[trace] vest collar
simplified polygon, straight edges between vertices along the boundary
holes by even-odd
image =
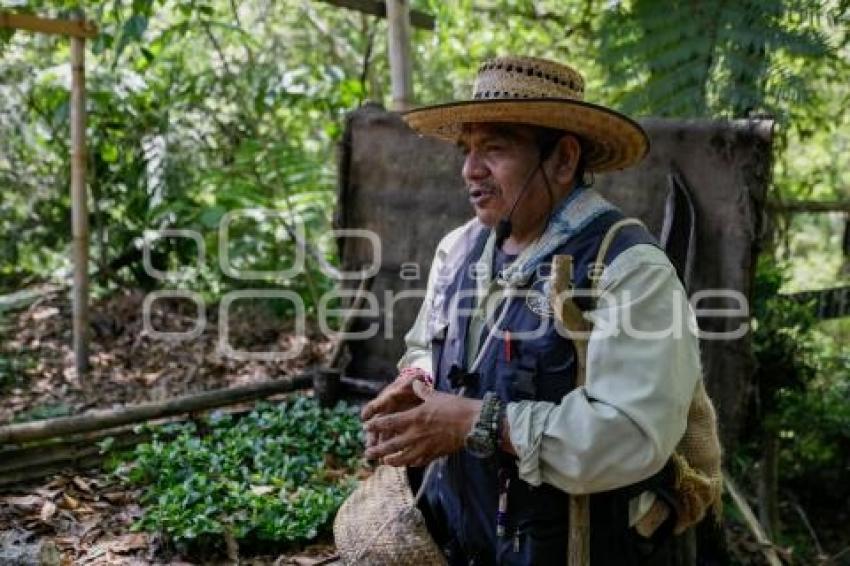
[[[604,214],[617,208],[605,199],[594,189],[587,187],[577,187],[561,200],[556,206],[542,235],[524,250],[514,262],[497,274],[498,280],[509,287],[516,288],[527,286],[531,281],[534,274],[539,265],[550,258],[553,253],[580,232],[594,220]],[[487,273],[493,264],[493,257],[495,250],[495,231],[491,230],[488,240],[481,255],[482,267]],[[480,282],[479,286],[486,286],[488,282]]]

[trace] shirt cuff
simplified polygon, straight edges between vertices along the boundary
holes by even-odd
[[[518,477],[533,486],[538,486],[543,482],[542,471],[540,467],[540,461],[543,439],[549,416],[555,405],[547,402],[520,401],[508,403],[506,410],[510,440],[516,452],[518,459]]]

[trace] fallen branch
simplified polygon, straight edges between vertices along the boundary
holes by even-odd
[[[817,534],[802,507],[794,496],[790,495],[791,503],[810,535],[815,545],[819,559],[825,559],[826,555],[817,535]]]
[[[52,475],[71,468],[77,470],[100,466],[108,454],[102,451],[98,445],[94,444],[87,445],[65,446],[52,449],[48,447],[42,448],[40,454],[33,453],[24,458],[3,463],[0,473],[0,487],[12,485],[26,481],[30,481]],[[110,449],[127,449],[150,439],[150,434],[129,432],[115,438]]]
[[[343,376],[340,379],[341,385],[347,392],[371,396],[375,396],[382,391],[386,384],[386,383]]]
[[[0,453],[0,476],[13,472],[29,469],[37,469],[42,466],[62,462],[72,465],[78,460],[98,452],[100,443],[108,438],[112,438],[111,446],[121,448],[134,445],[146,441],[150,435],[143,432],[135,433],[132,427],[123,427],[93,434],[54,441],[42,442],[25,446],[5,448]]]
[[[747,526],[755,538],[761,548],[762,552],[770,566],[782,566],[773,544],[766,535],[762,526],[757,519],[752,509],[728,473],[723,471],[723,482],[733,501],[740,511]]]
[[[20,290],[6,295],[0,295],[0,313],[7,311],[20,309],[26,307],[44,297],[64,290],[67,287],[50,284],[46,284]]]
[[[0,474],[0,488],[18,489],[13,487],[17,484],[28,482],[65,472],[71,467],[76,470],[83,470],[97,467],[101,465],[106,456],[98,453],[91,453],[93,454],[82,455],[74,461],[72,465],[64,461],[46,464],[39,467],[12,471],[7,473]]]
[[[73,434],[107,429],[129,424],[141,422],[260,399],[275,394],[310,388],[313,382],[312,372],[282,379],[181,396],[159,402],[151,402],[114,409],[92,411],[85,414],[10,425],[0,427],[0,445],[5,444],[29,442]]]
[[[771,201],[767,202],[767,208],[774,211],[789,213],[822,213],[841,212],[850,213],[850,200],[838,200],[834,201],[789,201],[785,202]]]

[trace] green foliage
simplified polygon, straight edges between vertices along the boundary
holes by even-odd
[[[824,70],[823,62],[833,57],[832,46],[819,21],[828,12],[829,4],[815,0],[758,1],[701,3],[636,0],[607,11],[600,27],[599,51],[609,84],[620,90],[615,101],[628,112],[662,116],[721,116],[742,118],[754,113],[768,113],[781,119],[786,118],[794,103],[805,100],[811,103],[818,91],[811,79]]]
[[[767,256],[761,256],[757,268],[753,294],[754,331],[752,338],[753,352],[756,359],[756,380],[759,388],[760,406],[765,413],[771,413],[775,408],[775,398],[781,392],[801,391],[812,378],[816,369],[813,358],[814,346],[811,331],[815,321],[810,305],[800,304],[779,293],[787,278],[786,271]]]
[[[748,0],[740,2],[705,2],[636,0],[614,3],[601,12],[593,57],[599,62],[606,101],[633,115],[685,118],[769,118],[777,123],[773,131],[774,165],[771,200],[846,199],[850,196],[850,159],[842,148],[850,144],[850,113],[846,112],[850,98],[848,37],[850,4],[828,0]],[[836,264],[837,248],[825,245],[828,232],[811,217],[804,219],[807,235],[819,242],[817,255],[829,257],[829,264]],[[792,236],[800,233],[800,222],[780,217],[776,221],[777,239],[791,253]],[[821,264],[821,280],[836,278],[837,271],[825,273]],[[795,284],[809,276],[805,274],[795,274]]]
[[[838,347],[830,340],[823,336],[817,336],[817,376],[808,382],[804,391],[794,395],[784,391],[780,392],[777,404],[780,418],[780,435],[783,444],[782,465],[783,475],[789,480],[816,481],[817,485],[834,486],[848,486],[850,478],[850,351],[845,347]],[[845,494],[850,496],[850,492],[844,487]]]
[[[762,255],[756,275],[753,306],[754,316],[753,349],[756,359],[755,392],[746,441],[743,449],[733,458],[744,462],[757,460],[762,451],[763,432],[767,431],[779,438],[779,468],[782,485],[795,487],[795,491],[810,500],[826,501],[834,497],[843,502],[850,494],[845,486],[850,484],[850,349],[835,328],[841,321],[818,323],[814,318],[810,306],[799,304],[780,294],[789,277],[790,268]]]
[[[231,278],[220,269],[219,222],[228,211],[260,207],[281,212],[276,221],[236,222],[228,249],[234,267],[275,272],[291,265],[295,251],[289,228],[303,222],[308,239],[315,239],[328,228],[334,196],[334,143],[339,140],[344,114],[368,99],[387,102],[388,78],[384,20],[317,2],[238,3],[225,0],[117,0],[85,2],[86,14],[100,29],[87,54],[90,213],[93,273],[101,291],[121,285],[157,285],[143,269],[140,250],[146,229],[192,229],[201,232],[206,261],[179,283],[214,298],[223,291],[257,283]],[[446,2],[419,0],[412,6],[435,15],[436,29],[414,31],[414,80],[418,103],[429,103],[467,96],[479,61],[488,56],[518,52],[570,62],[586,74],[589,99],[640,114],[741,117],[751,112],[767,112],[783,121],[776,136],[789,151],[778,154],[776,183],[781,195],[836,197],[849,185],[846,152],[829,150],[847,143],[847,18],[847,4],[805,0],[699,4],[645,0],[595,5],[591,2],[493,0]],[[69,270],[68,47],[64,39],[20,32],[0,37],[0,90],[0,189],[4,193],[0,230],[17,236],[0,242],[0,289],[14,289],[37,279],[66,276]],[[195,266],[198,251],[188,238],[166,238],[157,241],[151,261],[159,269]],[[310,260],[306,272],[286,279],[269,277],[258,286],[283,286],[304,293],[307,302],[329,284]],[[68,0],[20,0],[19,9],[66,18],[81,2]],[[319,251],[333,260],[333,242],[325,238]]]
[[[333,197],[333,140],[338,136],[342,114],[362,100],[361,82],[348,78],[359,61],[354,51],[336,68],[328,62],[326,44],[317,30],[301,25],[305,19],[335,29],[349,29],[318,9],[273,4],[264,9],[225,2],[206,3],[118,1],[96,3],[86,12],[101,28],[87,59],[89,183],[93,270],[101,287],[156,284],[142,266],[141,246],[146,231],[171,228],[195,230],[202,234],[206,263],[190,271],[181,284],[214,295],[229,288],[258,284],[227,277],[219,266],[219,222],[226,212],[244,209],[264,209],[276,212],[277,222],[234,223],[230,235],[230,267],[276,272],[292,266],[295,246],[289,230],[302,224],[308,240],[327,230]],[[61,276],[69,271],[66,249],[70,242],[67,42],[17,33],[9,41],[0,71],[5,96],[0,99],[0,113],[11,118],[0,123],[0,185],[9,204],[0,210],[0,228],[20,236],[0,244],[0,288],[15,288],[35,278]],[[192,239],[168,237],[155,242],[151,261],[158,270],[196,265],[198,252]],[[267,277],[263,285],[287,286],[312,297],[326,284],[313,264],[307,271],[286,279]],[[28,2],[26,7],[43,11],[59,3]],[[321,252],[333,257],[333,242],[325,238]]]
[[[850,436],[850,351],[846,343],[827,334],[815,319],[811,305],[797,303],[779,292],[789,279],[790,266],[775,263],[768,256],[762,256],[756,273],[753,307],[754,320],[753,349],[756,360],[756,382],[758,389],[758,412],[755,416],[763,426],[769,427],[782,438],[787,459],[789,477],[798,476],[803,470],[816,471],[826,463],[839,464],[839,460],[850,455],[846,449]]]
[[[193,424],[171,425],[155,432],[151,441],[140,445],[128,456],[128,464],[117,469],[126,482],[145,486],[142,501],[145,513],[135,528],[165,533],[174,540],[200,545],[216,545],[225,532],[242,541],[302,542],[314,538],[325,528],[355,483],[350,475],[360,464],[362,441],[358,415],[343,403],[332,410],[319,408],[313,399],[299,396],[278,405],[262,404],[245,417],[215,416],[199,428]]]

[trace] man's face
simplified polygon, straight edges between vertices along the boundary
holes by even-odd
[[[535,130],[529,126],[500,124],[470,124],[465,127],[458,144],[465,156],[462,174],[467,186],[469,199],[479,220],[487,226],[495,226],[500,219],[508,216],[516,199],[531,175],[530,185],[512,217],[514,222],[534,213],[540,199],[537,185],[542,183],[538,169],[539,151],[534,139]]]

